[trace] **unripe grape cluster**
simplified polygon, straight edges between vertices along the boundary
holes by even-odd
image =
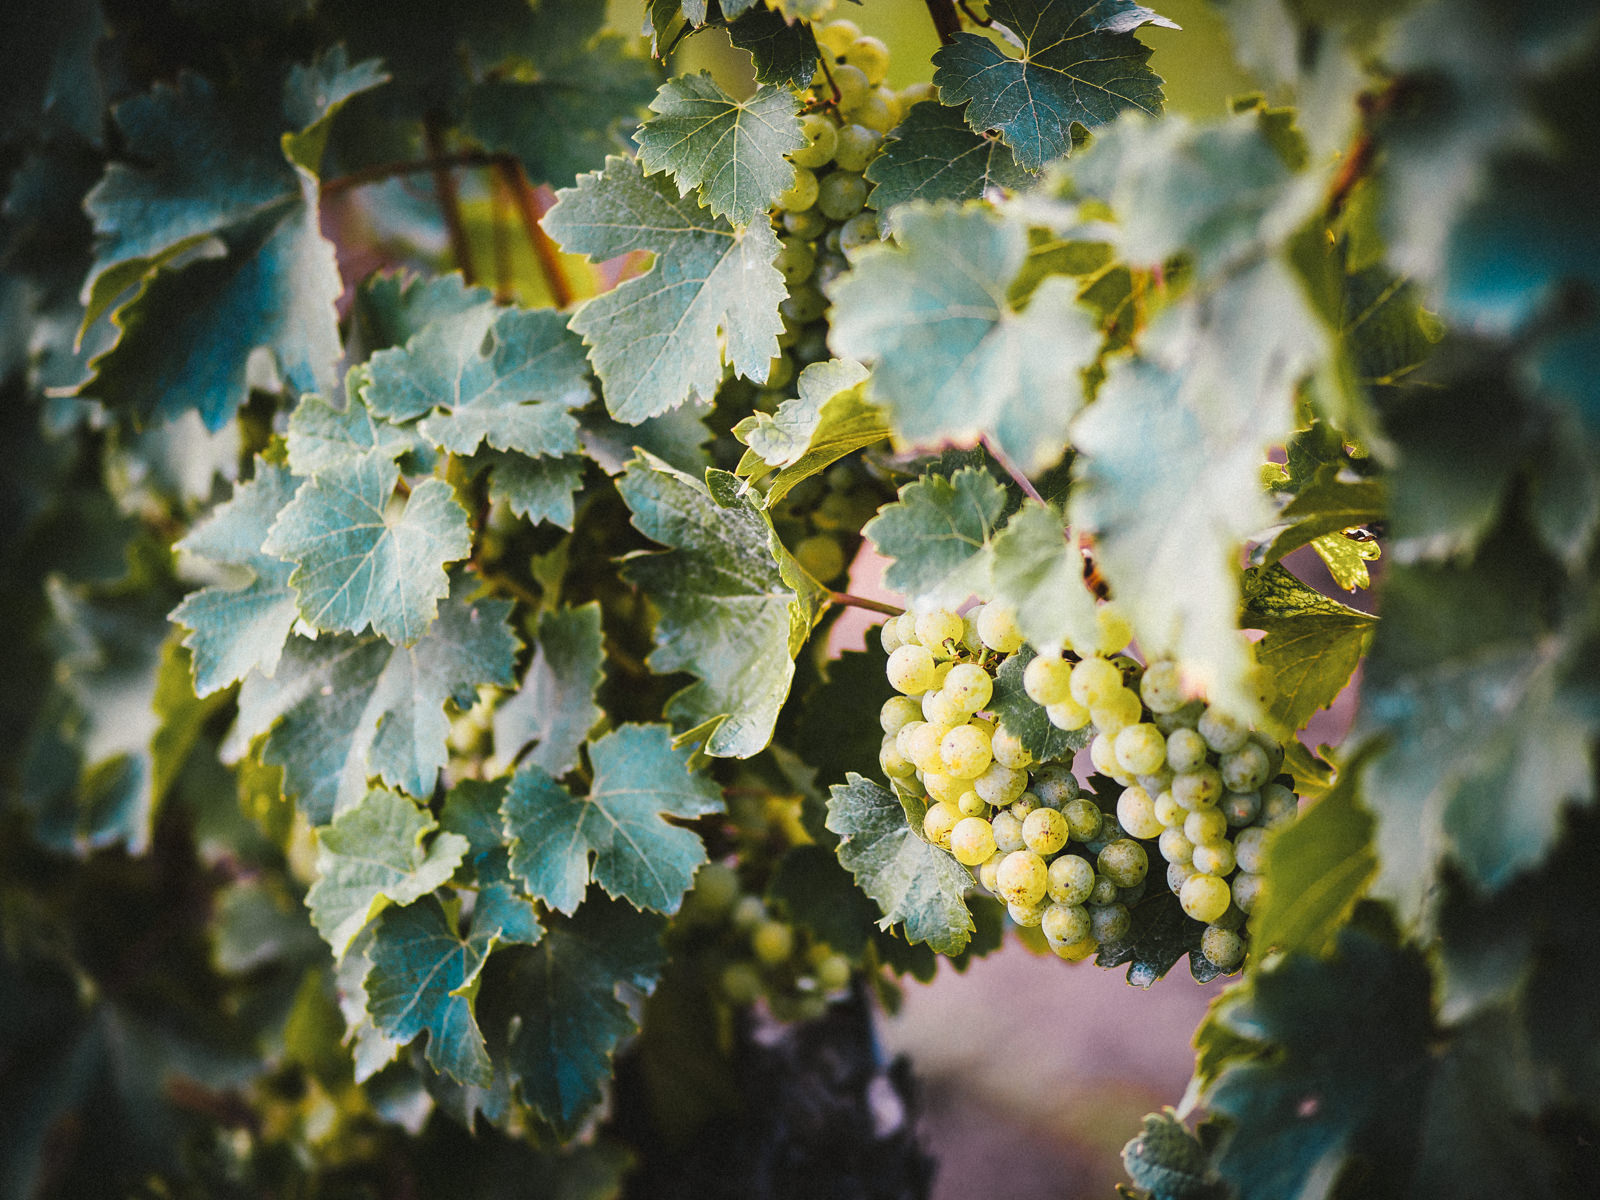
[[[990,603],[963,614],[931,607],[892,618],[881,630],[887,677],[898,693],[882,707],[880,767],[903,790],[928,799],[922,835],[976,872],[980,883],[1003,900],[1017,925],[1038,928],[1056,955],[1075,962],[1129,936],[1132,907],[1146,897],[1152,866],[1188,916],[1204,926],[1200,950],[1217,968],[1234,969],[1246,953],[1244,922],[1261,892],[1266,833],[1297,813],[1297,797],[1280,775],[1284,752],[1277,741],[1186,695],[1176,663],[1160,659],[1145,667],[1124,653],[1132,634],[1127,621],[1112,603],[1099,608],[1095,642],[1025,658],[1023,690],[1058,730],[1087,732],[1094,771],[1111,781],[1100,794],[1086,793],[1067,762],[1037,763],[1015,735],[999,725],[989,709],[995,678],[1008,658],[1027,651],[1013,611]]]

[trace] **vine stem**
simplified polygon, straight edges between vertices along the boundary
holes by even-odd
[[[519,212],[529,244],[548,288],[555,307],[565,309],[574,301],[575,293],[561,263],[558,249],[542,227],[542,217],[553,205],[553,199],[545,197],[530,182],[520,163],[514,159],[498,161],[493,168],[507,186]]]
[[[961,31],[960,17],[952,0],[926,0],[926,6],[942,45],[952,44],[955,34]]]
[[[491,175],[492,221],[494,276],[494,298],[498,304],[510,304],[514,298],[514,288],[512,276],[511,247],[507,227],[510,216],[509,211],[514,202],[511,187],[497,168]]]
[[[887,603],[848,593],[829,591],[828,598],[832,604],[869,610],[892,616],[901,615],[905,610]]]
[[[470,246],[462,219],[456,184],[452,169],[444,160],[446,155],[441,127],[437,118],[432,116],[425,119],[423,126],[424,141],[432,168],[434,183],[442,215],[446,225],[452,255],[467,285],[474,285],[476,274],[473,265]]]
[[[1033,484],[992,441],[987,435],[983,435],[980,440],[987,451],[1006,472],[1026,495],[1041,504],[1046,502]]]

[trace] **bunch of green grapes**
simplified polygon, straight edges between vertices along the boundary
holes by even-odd
[[[899,694],[882,708],[880,766],[901,788],[929,798],[922,833],[977,873],[981,884],[1004,900],[1016,924],[1039,928],[1056,954],[1077,961],[1128,935],[1132,906],[1144,897],[1151,862],[1167,862],[1166,881],[1188,916],[1204,925],[1202,953],[1220,969],[1233,969],[1245,956],[1244,921],[1260,894],[1265,832],[1296,814],[1297,798],[1277,777],[1284,756],[1279,743],[1185,696],[1175,663],[1158,660],[1147,669],[1123,653],[1132,631],[1113,604],[1099,608],[1096,644],[1052,650],[1026,661],[1023,689],[1058,729],[1094,731],[1088,750],[1095,769],[1117,787],[1103,795],[1086,793],[1066,762],[1037,763],[1017,738],[986,715],[998,669],[1025,644],[1012,611],[991,603],[964,615],[938,608],[896,616],[882,630],[889,680]]]
[[[737,870],[718,861],[702,866],[672,928],[675,954],[699,964],[715,994],[732,1007],[745,1007],[764,999],[774,1016],[785,1021],[814,1019],[822,1014],[828,1003],[844,994],[853,976],[850,960],[775,914],[760,895],[746,891]]]

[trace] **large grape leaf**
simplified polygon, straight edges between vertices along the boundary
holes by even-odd
[[[489,492],[491,503],[505,503],[513,513],[535,525],[546,522],[567,530],[572,529],[576,514],[576,494],[582,484],[585,459],[578,454],[549,458],[530,458],[514,452],[505,453],[490,451],[481,455],[489,461]]]
[[[881,153],[870,162],[864,175],[875,185],[867,203],[880,212],[910,201],[964,201],[982,198],[992,189],[1021,189],[1033,181],[1033,174],[1016,163],[1016,157],[1004,142],[970,129],[959,111],[928,100],[915,105],[886,139]]]
[[[1085,583],[1083,557],[1068,538],[1063,517],[1055,508],[1030,499],[1014,514],[992,544],[993,599],[1012,608],[1026,637],[1035,647],[1055,644],[1092,646],[1098,639],[1095,602]]]
[[[988,593],[993,551],[991,541],[1007,506],[1006,492],[989,474],[980,468],[966,467],[947,477],[931,473],[902,487],[895,502],[886,506],[861,530],[881,554],[894,560],[885,571],[885,583],[899,593],[931,602],[960,605],[969,595]]]
[[[1080,372],[1097,358],[1102,338],[1093,314],[1076,303],[1076,285],[1068,279],[1047,279],[1034,290],[1025,309],[1016,311],[1006,291],[1029,255],[1026,226],[980,209],[913,205],[896,210],[892,222],[897,240],[863,254],[853,270],[839,277],[827,290],[834,303],[830,341],[835,352],[873,366],[870,397],[887,408],[897,438],[917,446],[988,437],[1024,471],[1035,472],[1052,465],[1062,454],[1070,421],[1084,401]]]
[[[288,582],[295,591],[300,614],[312,626],[323,631],[360,633],[367,627],[399,645],[414,645],[434,619],[438,601],[450,591],[444,564],[467,557],[472,548],[468,517],[446,481],[428,478],[413,489],[398,510],[393,498],[400,468],[384,454],[370,454],[327,470],[302,484],[292,501],[281,511],[261,549],[295,565]]]
[[[183,643],[192,653],[196,694],[206,696],[256,670],[270,678],[298,614],[294,594],[289,585],[290,565],[261,551],[262,544],[277,514],[290,501],[299,482],[285,467],[257,456],[253,478],[236,486],[232,499],[216,508],[175,547],[249,577],[241,586],[212,585],[189,595],[171,614],[171,619],[190,630]]]
[[[1255,647],[1257,661],[1266,671],[1275,693],[1266,705],[1270,721],[1285,734],[1303,728],[1313,714],[1331,704],[1345,688],[1371,642],[1377,620],[1371,616],[1330,599],[1301,582],[1278,563],[1270,567],[1247,571],[1244,580],[1244,605],[1240,624],[1266,631]]]
[[[721,791],[712,779],[690,772],[688,753],[672,748],[670,730],[662,725],[627,725],[609,733],[590,746],[594,777],[586,797],[575,797],[533,763],[517,770],[502,808],[507,838],[512,839],[511,869],[533,895],[557,910],[571,914],[581,901],[592,878],[611,895],[644,909],[675,913],[699,866],[707,861],[704,846],[696,834],[666,821],[666,817],[691,818],[722,810]]]
[[[413,796],[430,796],[447,755],[448,718],[444,706],[449,699],[464,709],[473,705],[479,685],[511,686],[518,642],[507,623],[510,603],[498,600],[469,601],[470,585],[462,581],[440,607],[438,619],[414,645],[400,648],[377,636],[291,638],[273,678],[248,675],[240,691],[238,721],[226,747],[231,758],[241,757],[251,741],[264,734],[263,760],[284,768],[284,791],[296,798],[313,824],[325,824],[337,812],[361,800],[373,775]]]
[[[601,1098],[602,1085],[611,1075],[611,1058],[619,1043],[638,1028],[627,1004],[617,996],[618,987],[651,993],[666,963],[661,937],[665,922],[657,916],[595,894],[584,901],[572,919],[554,921],[537,947],[518,953],[507,989],[515,996],[518,1025],[508,1053],[524,1101],[560,1132],[569,1136]]]
[[[706,754],[721,757],[749,757],[765,747],[789,689],[796,656],[819,616],[823,590],[801,570],[778,540],[768,517],[733,475],[708,471],[708,487],[647,454],[630,465],[617,485],[640,533],[673,549],[629,558],[624,577],[644,590],[659,611],[650,668],[662,674],[685,669],[700,679],[671,698],[665,713],[703,743]]]
[[[853,960],[861,958],[869,943],[872,926],[880,914],[876,905],[857,885],[832,852],[817,844],[792,846],[776,864],[765,894],[769,904],[781,905],[790,921],[807,929],[814,938]]]
[[[439,833],[436,820],[409,798],[383,788],[374,788],[357,804],[339,814],[331,824],[318,831],[317,878],[305,897],[314,924],[338,958],[342,957],[360,930],[388,904],[409,905],[445,883],[463,860],[470,844],[456,833]]]
[[[604,654],[600,607],[592,602],[581,607],[550,610],[540,615],[535,651],[517,692],[498,706],[493,719],[495,761],[502,769],[521,759],[559,778],[577,765],[579,749],[587,735],[604,714],[594,701],[603,673]]]
[[[570,325],[583,336],[612,417],[632,424],[675,408],[691,397],[711,398],[721,378],[723,356],[746,379],[765,379],[783,325],[777,309],[785,294],[781,273],[771,264],[779,249],[769,223],[760,220],[741,230],[705,212],[693,198],[675,197],[666,178],[646,179],[638,161],[616,156],[607,159],[604,171],[581,176],[573,189],[563,189],[543,223],[564,249],[602,260],[640,249],[656,255],[651,271],[583,304]]]
[[[907,811],[893,793],[852,771],[844,783],[831,786],[826,828],[840,835],[839,860],[882,911],[880,927],[902,922],[909,943],[925,942],[938,953],[954,956],[966,946],[976,926],[964,898],[972,883],[969,873],[952,858],[927,842],[908,826]]]
[[[670,172],[682,197],[696,190],[702,203],[716,216],[728,218],[735,226],[746,226],[794,183],[795,166],[783,156],[807,144],[798,119],[799,98],[787,87],[761,86],[748,100],[735,100],[721,88],[707,71],[669,79],[649,106],[658,115],[646,121],[634,135],[645,173]]]
[[[1177,28],[1171,21],[1129,0],[991,0],[987,16],[1019,38],[1021,55],[1012,59],[994,40],[972,33],[959,33],[934,55],[934,81],[946,105],[966,105],[965,122],[978,133],[997,128],[1024,168],[1036,170],[1049,160],[1071,153],[1073,125],[1094,129],[1130,109],[1158,115],[1163,103],[1160,78],[1145,65],[1151,51],[1133,35],[1145,23]]]
[[[108,403],[128,407],[141,419],[173,417],[193,407],[214,430],[229,420],[247,395],[246,364],[257,348],[271,349],[286,380],[302,392],[330,388],[340,348],[334,304],[342,289],[331,245],[320,236],[316,212],[315,161],[329,116],[351,96],[383,81],[371,62],[349,67],[342,48],[334,48],[313,64],[290,72],[280,97],[264,90],[222,97],[201,77],[186,73],[116,107],[127,162],[113,163],[85,201],[99,241],[84,293],[86,328],[136,286],[136,293],[116,311],[122,333],[115,347],[96,360],[87,392]],[[298,137],[281,144],[285,131]]]
[[[378,351],[367,365],[369,380],[360,394],[372,412],[397,423],[421,417],[418,428],[423,436],[451,453],[470,454],[482,443],[536,457],[577,452],[578,423],[570,411],[589,402],[591,394],[583,347],[557,311],[506,308],[487,302],[431,322],[401,347]]]
[[[751,7],[727,25],[729,40],[733,45],[750,53],[757,81],[764,84],[788,84],[801,89],[809,86],[815,74],[818,60],[818,49],[810,24],[803,22],[789,22],[779,13],[769,8]],[[725,16],[729,6],[723,5]]]

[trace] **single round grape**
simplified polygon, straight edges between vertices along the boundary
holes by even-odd
[[[751,1005],[761,997],[765,989],[765,982],[758,968],[751,962],[733,962],[724,968],[719,977],[720,988],[725,998],[735,1006]]]
[[[1093,866],[1084,858],[1069,854],[1058,857],[1051,861],[1047,869],[1047,890],[1051,900],[1064,905],[1081,905],[1087,901],[1094,887],[1096,876]]]
[[[1046,907],[1046,902],[1042,899],[1029,904],[1013,901],[1007,903],[1008,914],[1017,925],[1027,928],[1035,927],[1041,924]]]
[[[1008,810],[1019,820],[1024,821],[1035,811],[1042,807],[1040,800],[1035,794],[1026,790],[1020,795],[1008,806]]]
[[[1084,658],[1073,667],[1070,685],[1070,697],[1081,705],[1091,708],[1109,699],[1115,691],[1124,689],[1121,671],[1108,659],[1097,657]]]
[[[1097,637],[1093,649],[1095,653],[1111,657],[1127,647],[1133,636],[1132,626],[1124,613],[1113,603],[1106,603],[1096,610]]]
[[[987,803],[999,807],[1010,805],[1020,798],[1027,790],[1028,778],[1025,771],[1010,769],[995,761],[987,770],[974,781],[974,790]]]
[[[812,246],[802,239],[792,237],[783,239],[779,253],[773,263],[783,275],[786,283],[791,287],[801,285],[811,276],[816,264],[816,253]],[[769,375],[769,386],[782,386],[771,382]]]
[[[1022,850],[1025,846],[1022,830],[1022,820],[1007,810],[995,814],[992,825],[998,848],[1002,851],[1009,853]]]
[[[1124,773],[1116,757],[1114,737],[1105,733],[1099,733],[1092,740],[1089,748],[1091,762],[1097,772],[1114,778]]]
[[[695,873],[692,894],[696,907],[706,914],[718,914],[726,912],[734,905],[740,895],[740,885],[736,871],[727,865],[716,862],[707,862]]]
[[[997,875],[1000,896],[1009,903],[1035,905],[1046,895],[1048,880],[1048,869],[1042,857],[1028,850],[1018,850],[1007,855],[1000,865]]]
[[[1064,700],[1044,707],[1047,718],[1054,727],[1070,732],[1080,729],[1089,724],[1092,717],[1091,710],[1080,705],[1069,696]]]
[[[992,856],[997,849],[992,826],[989,821],[977,816],[967,816],[958,822],[950,832],[949,839],[951,852],[957,861],[967,866],[978,866]]]
[[[1096,836],[1085,843],[1085,848],[1096,854],[1108,843],[1127,836],[1127,831],[1120,826],[1114,812],[1102,812],[1102,822],[1100,831]]]
[[[729,920],[736,929],[747,930],[753,929],[756,925],[767,918],[767,909],[761,897],[754,895],[744,895],[736,902]]]
[[[1042,706],[1054,704],[1068,697],[1073,670],[1072,664],[1054,655],[1039,655],[1028,662],[1023,674],[1024,691],[1031,700]]]
[[[1107,905],[1117,902],[1120,890],[1114,881],[1103,875],[1097,873],[1088,898],[1086,902],[1090,907]]]
[[[1278,784],[1269,784],[1261,790],[1261,811],[1257,821],[1264,827],[1274,828],[1291,820],[1298,814],[1298,799],[1290,789]]]
[[[819,195],[819,182],[816,175],[807,168],[797,167],[793,183],[778,196],[777,204],[780,209],[789,212],[798,212],[811,209],[816,203]]]
[[[947,641],[959,640],[963,630],[961,618],[949,609],[937,608],[917,614],[915,621],[917,640],[924,646],[935,651],[942,648]]]
[[[984,606],[978,621],[978,633],[984,645],[997,653],[1010,654],[1021,648],[1024,639],[1014,610],[1002,604],[992,602]]]
[[[992,760],[990,737],[980,729],[970,724],[954,726],[942,739],[940,750],[941,758],[949,774],[965,780],[975,780],[987,770]]]
[[[884,134],[894,128],[899,119],[899,109],[892,96],[885,96],[882,89],[874,89],[858,104],[848,110],[847,116],[851,122]]]
[[[841,231],[840,242],[841,250],[849,261],[854,262],[863,249],[880,243],[877,214],[873,212],[861,212],[847,221]]]
[[[915,630],[915,613],[905,612],[889,619],[888,624],[892,624],[902,645],[919,645]]]
[[[1105,813],[1091,800],[1080,797],[1067,802],[1062,809],[1072,839],[1081,842],[1090,842],[1100,836],[1105,826]]]
[[[792,927],[785,923],[769,919],[761,922],[751,931],[750,940],[752,951],[757,960],[768,966],[777,966],[787,961],[793,951],[794,935]]]
[[[1236,751],[1222,755],[1219,767],[1224,784],[1230,791],[1247,792],[1258,789],[1268,781],[1270,768],[1266,752],[1253,742],[1248,742]]]
[[[886,674],[891,686],[905,695],[921,694],[932,685],[934,674],[934,663],[932,653],[923,645],[903,645],[890,655],[886,665]]]
[[[1139,786],[1143,787],[1152,797],[1158,796],[1163,792],[1169,790],[1174,774],[1169,768],[1164,767],[1157,772],[1142,774],[1137,777]]]
[[[1091,921],[1089,912],[1082,905],[1066,905],[1052,901],[1046,908],[1041,921],[1041,931],[1050,943],[1071,943],[1083,940],[1091,935]]]
[[[993,691],[993,682],[988,672],[981,666],[971,663],[964,663],[954,666],[944,682],[943,693],[963,713],[971,714],[983,709],[990,701]]]
[[[1208,874],[1224,877],[1231,873],[1235,866],[1235,850],[1233,844],[1225,840],[1220,840],[1215,842],[1194,845],[1192,864],[1196,870]]]
[[[869,94],[872,86],[864,72],[858,67],[846,63],[835,67],[831,72],[833,86],[837,93],[837,103],[840,110],[846,112],[859,106]]]
[[[959,798],[969,787],[968,782],[940,771],[922,771],[922,780],[928,792],[936,801],[941,801],[953,805],[957,804]]]
[[[859,36],[839,54],[863,72],[871,84],[880,85],[887,74],[889,63],[889,51],[885,43],[876,37]]]
[[[1022,770],[1033,764],[1033,757],[1015,734],[1003,729],[997,729],[993,734],[991,740],[992,752],[996,761],[1007,768],[1015,770]]]
[[[843,18],[837,18],[825,24],[813,27],[814,36],[820,48],[837,58],[845,55],[856,40],[861,37],[861,31],[854,22]]]
[[[1276,776],[1282,768],[1285,754],[1283,745],[1276,739],[1267,734],[1257,731],[1252,731],[1250,738],[1251,742],[1261,747],[1267,756],[1269,765],[1268,778]]]
[[[1180,904],[1186,914],[1196,921],[1207,924],[1212,922],[1226,911],[1231,900],[1229,884],[1216,876],[1205,874],[1195,874],[1183,883],[1179,895]]]
[[[801,285],[790,290],[788,295],[779,305],[780,314],[795,325],[805,325],[820,318],[827,310],[827,299],[820,290],[809,285]],[[826,502],[818,509],[818,516],[827,508]]]
[[[1097,872],[1110,879],[1120,888],[1132,887],[1144,880],[1148,870],[1148,856],[1143,846],[1131,839],[1123,838],[1108,843],[1097,855]]]
[[[1166,751],[1166,760],[1174,772],[1192,771],[1206,762],[1207,747],[1201,735],[1193,729],[1180,728],[1175,730],[1167,736]]]
[[[890,654],[904,644],[900,637],[895,622],[891,619],[880,627],[879,637],[880,643],[885,654]]]
[[[1132,836],[1142,839],[1158,838],[1164,827],[1155,812],[1155,803],[1148,792],[1142,786],[1124,789],[1117,802],[1117,814],[1119,822]]]
[[[1082,787],[1069,766],[1059,763],[1051,763],[1042,766],[1034,772],[1029,787],[1038,797],[1041,803],[1048,807],[1060,809],[1080,795]]]
[[[820,583],[828,583],[842,575],[847,565],[843,551],[837,538],[828,533],[818,533],[802,539],[795,547],[795,559],[805,571]]]
[[[1181,826],[1186,817],[1187,813],[1173,798],[1170,791],[1164,791],[1155,797],[1155,815],[1164,827],[1176,825]]]
[[[1078,942],[1067,944],[1050,944],[1052,951],[1057,957],[1070,962],[1080,962],[1095,954],[1100,945],[1090,936]]]
[[[1171,660],[1157,660],[1148,665],[1141,680],[1140,693],[1145,704],[1153,713],[1160,714],[1174,712],[1185,703],[1180,672],[1176,663]]]
[[[817,964],[814,969],[818,986],[824,991],[833,992],[845,988],[850,982],[852,971],[851,965],[848,959],[836,953],[830,953]]]
[[[1214,924],[1207,927],[1201,938],[1201,950],[1206,959],[1216,966],[1224,970],[1228,970],[1238,965],[1243,959],[1245,951],[1245,944],[1238,934]]]
[[[900,753],[905,757],[915,762],[917,756],[912,752],[918,727],[928,724],[919,715],[917,719],[909,721],[897,731],[895,735],[896,745]],[[914,698],[906,697],[915,703]]]
[[[805,114],[801,119],[801,131],[807,140],[806,145],[790,153],[789,158],[797,165],[811,170],[825,165],[832,160],[838,141],[837,126],[821,112]]]
[[[962,793],[956,802],[958,809],[966,816],[979,816],[987,818],[990,812],[990,806],[975,790],[969,790]]]
[[[886,736],[880,748],[879,761],[880,767],[889,778],[902,779],[914,776],[917,766],[900,752],[895,738]]]
[[[1131,916],[1128,909],[1118,901],[1112,903],[1088,908],[1091,925],[1091,937],[1101,944],[1114,943],[1126,935],[1131,925]]]
[[[1169,889],[1173,894],[1178,894],[1186,881],[1198,873],[1190,863],[1167,863],[1166,881]]]
[[[1023,824],[1023,834],[1026,848],[1045,858],[1055,854],[1065,846],[1069,833],[1067,821],[1058,810],[1041,807],[1028,815]]]
[[[1249,825],[1257,819],[1261,808],[1261,797],[1258,791],[1236,792],[1229,791],[1218,805],[1230,826],[1240,827]]]
[[[845,221],[862,210],[866,202],[869,186],[861,174],[838,169],[820,180],[818,196],[815,202],[818,210],[831,220],[841,222]]]
[[[1110,692],[1103,702],[1090,706],[1091,718],[1098,729],[1113,736],[1138,723],[1142,709],[1137,694],[1125,686]]]
[[[1215,709],[1208,709],[1200,718],[1197,729],[1210,748],[1219,754],[1231,753],[1240,749],[1249,739],[1249,730],[1247,725]]]
[[[1197,810],[1187,813],[1182,828],[1185,837],[1196,847],[1221,841],[1225,839],[1228,827],[1225,815],[1216,808]]]
[[[916,81],[901,89],[899,95],[903,110],[908,110],[915,104],[937,99],[937,90],[930,81]]]
[[[950,838],[954,828],[963,818],[958,809],[952,804],[940,801],[929,806],[925,814],[923,825],[923,831],[928,841],[943,849],[950,849]]]
[[[1247,915],[1236,904],[1230,903],[1229,907],[1222,916],[1215,919],[1212,924],[1221,928],[1236,931],[1242,928],[1247,920]]]
[[[980,885],[993,894],[998,892],[997,871],[1007,852],[998,848],[995,853],[980,866],[977,873]]]
[[[1242,871],[1258,875],[1263,870],[1268,831],[1258,827],[1241,829],[1234,840],[1234,848],[1237,864]]]
[[[982,730],[991,740],[991,745],[997,726],[993,720],[974,714],[967,723]]]
[[[981,605],[963,614],[963,632],[961,641],[962,649],[972,656],[980,656],[983,652],[983,646],[977,631],[977,622],[981,609]]]
[[[1131,908],[1143,899],[1147,891],[1150,879],[1148,875],[1132,886],[1118,888],[1118,902],[1126,905]]]
[[[896,734],[909,723],[922,719],[921,710],[916,700],[904,695],[897,695],[884,702],[880,710],[880,727],[885,734]]]
[[[942,762],[939,751],[947,727],[925,722],[912,722],[897,735],[897,748],[923,772],[941,772]]]
[[[784,231],[798,238],[812,240],[821,235],[827,227],[826,219],[813,208],[797,211],[784,211],[782,219]]]
[[[1193,844],[1186,836],[1183,829],[1177,826],[1172,826],[1163,830],[1158,839],[1158,849],[1164,860],[1169,863],[1178,862],[1187,863],[1191,862],[1194,848]]]
[[[925,692],[921,704],[921,713],[928,722],[948,727],[964,724],[968,715],[949,699],[943,688]]]
[[[1223,790],[1220,774],[1213,766],[1205,764],[1193,770],[1180,772],[1175,776],[1172,787],[1172,795],[1179,805],[1190,811],[1214,805],[1220,800]]]
[[[1117,734],[1115,746],[1117,758],[1125,770],[1136,775],[1146,775],[1159,769],[1164,763],[1166,755],[1166,740],[1154,724],[1136,723],[1128,726]]]
[[[1247,872],[1241,872],[1234,876],[1231,885],[1233,902],[1239,909],[1248,914],[1252,911],[1258,902],[1265,882],[1264,875]]]
[[[856,123],[849,123],[840,129],[834,155],[835,165],[843,172],[861,172],[878,153],[882,145],[883,134]]]

